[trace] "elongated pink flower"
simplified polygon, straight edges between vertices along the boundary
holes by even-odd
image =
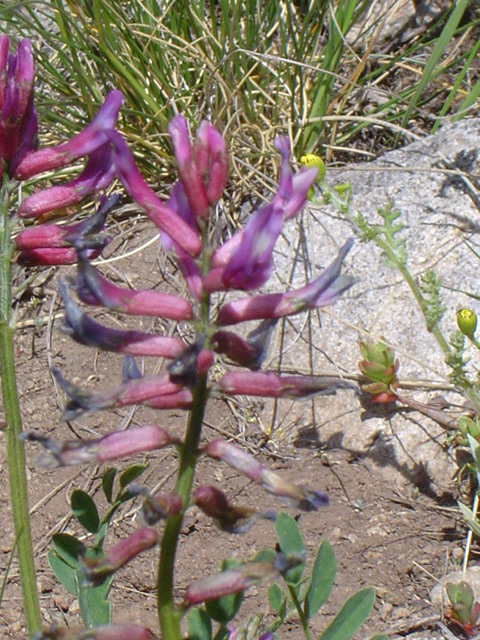
[[[103,202],[97,212],[78,223],[62,226],[46,223],[32,226],[21,231],[15,239],[15,246],[20,253],[17,259],[19,263],[42,264],[73,264],[77,259],[77,253],[72,244],[80,247],[89,259],[98,255],[111,239],[104,232],[106,216],[116,202],[116,198],[110,198]]]
[[[147,184],[139,172],[132,155],[127,144],[120,134],[116,132],[109,132],[109,139],[114,148],[116,169],[119,178],[128,194],[142,207],[148,217],[159,229],[165,233],[188,254],[195,256],[199,254],[202,246],[198,231],[194,229],[169,206],[160,200],[155,193]]]
[[[187,587],[184,599],[184,606],[188,607],[219,598],[224,596],[241,592],[263,580],[270,579],[285,572],[300,561],[296,559],[288,559],[281,554],[275,554],[273,559],[261,562],[253,562],[242,564],[227,570],[195,581]]]
[[[131,290],[114,285],[101,276],[96,268],[80,253],[79,258],[79,268],[76,289],[78,295],[83,302],[94,305],[100,305],[119,312],[128,314],[170,318],[176,320],[186,320],[194,318],[191,304],[185,299],[172,295],[150,290]]]
[[[335,393],[339,388],[350,388],[358,391],[358,385],[343,380],[335,376],[324,376],[280,375],[272,371],[257,372],[253,371],[230,371],[223,375],[218,384],[224,393],[235,395],[245,395],[280,398],[284,397],[293,398],[304,398],[319,394],[323,395]]]
[[[341,274],[342,263],[353,244],[353,240],[348,240],[339,251],[337,257],[322,275],[302,288],[283,293],[259,295],[235,300],[226,304],[220,309],[217,319],[218,325],[230,325],[246,321],[269,318],[273,319],[296,314],[302,311],[331,305],[347,290],[355,283],[355,279],[349,275]]]
[[[108,141],[107,132],[114,129],[123,100],[122,92],[116,90],[109,93],[105,101],[92,121],[78,134],[70,140],[55,147],[47,147],[26,155],[15,171],[15,177],[22,181],[39,173],[67,166],[79,158],[89,155]]]
[[[8,176],[13,176],[19,163],[25,155],[36,147],[37,141],[37,117],[34,105],[34,94],[33,90],[34,74],[34,65],[31,44],[27,38],[19,41],[15,53],[9,53],[10,39],[5,35],[0,35],[0,42],[0,177],[5,164]]]
[[[273,249],[283,226],[284,220],[297,214],[305,205],[308,191],[315,180],[317,173],[317,169],[308,169],[301,172],[302,179],[294,184],[289,158],[290,154],[290,147],[288,138],[282,136],[276,139],[276,145],[281,153],[282,161],[278,189],[271,202],[252,215],[242,231],[241,241],[231,255],[222,272],[222,282],[227,289],[251,290],[259,288],[270,278],[273,266]]]
[[[270,470],[249,453],[222,439],[215,439],[204,448],[207,455],[220,460],[231,466],[254,482],[261,484],[267,492],[282,498],[292,505],[306,511],[316,510],[321,506],[328,504],[328,497],[322,493],[299,485],[295,485],[278,474]]]
[[[45,449],[45,453],[39,455],[36,459],[36,464],[48,468],[93,463],[99,464],[123,458],[138,453],[144,453],[149,451],[161,449],[169,445],[176,444],[178,441],[162,428],[156,425],[146,425],[117,432],[112,432],[100,438],[88,440],[71,440],[60,442],[38,435],[33,432],[25,432],[24,439],[35,442],[39,442]]]
[[[60,628],[54,623],[51,627],[35,634],[34,640],[153,640],[153,636],[145,627],[135,624],[120,624],[104,625],[96,627],[80,628]]]
[[[96,585],[103,583],[105,579],[124,566],[141,553],[154,547],[158,541],[158,534],[156,530],[148,527],[145,527],[136,531],[115,545],[102,557],[96,556],[91,558],[87,555],[81,556],[79,560],[85,575],[85,580],[87,584]]]
[[[187,399],[184,393],[183,385],[172,382],[168,374],[129,380],[113,388],[102,393],[91,394],[65,380],[58,369],[51,369],[64,392],[71,398],[64,410],[64,418],[72,419],[86,412],[96,411],[114,407],[128,406],[133,404],[153,402],[158,407],[162,406],[162,401],[171,409],[174,405],[171,401],[179,402],[183,407]]]
[[[60,280],[58,287],[64,303],[66,320],[62,331],[72,336],[74,340],[82,344],[106,350],[137,356],[150,356],[174,358],[180,355],[185,348],[185,343],[179,338],[168,336],[160,336],[132,330],[121,330],[103,326],[85,314],[69,295],[66,284]]]
[[[43,189],[29,196],[23,201],[18,210],[18,216],[25,218],[38,217],[44,214],[79,203],[87,197],[107,188],[115,176],[115,169],[112,149],[108,143],[104,143],[92,152],[82,173],[72,181],[63,185],[57,185]]]

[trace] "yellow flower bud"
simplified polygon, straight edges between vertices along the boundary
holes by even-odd
[[[461,309],[457,312],[457,324],[462,334],[469,338],[473,338],[477,327],[477,315],[470,309],[465,308]]]
[[[301,156],[300,161],[302,165],[309,167],[317,167],[318,169],[317,181],[322,180],[325,174],[325,166],[324,162],[320,156],[310,153],[305,155]]]

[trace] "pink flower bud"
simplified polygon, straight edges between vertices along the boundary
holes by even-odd
[[[218,384],[224,393],[235,395],[246,395],[282,398],[280,397],[297,398],[308,397],[319,394],[334,394],[338,388],[350,388],[358,390],[358,385],[343,380],[335,376],[282,376],[272,371],[255,372],[251,371],[230,371],[223,375]]]
[[[80,464],[94,463],[99,464],[127,457],[135,454],[160,449],[177,442],[167,431],[155,425],[146,425],[108,434],[100,438],[89,440],[75,440],[60,442],[38,435],[32,432],[25,432],[24,439],[35,442],[39,442],[44,448],[45,452],[37,457],[35,461],[39,466],[50,468]]]
[[[94,266],[80,254],[79,259],[79,275],[76,290],[81,300],[87,304],[100,305],[119,312],[128,314],[161,317],[177,320],[185,320],[192,319],[193,313],[191,304],[183,298],[150,290],[132,290],[114,285],[102,277]]]
[[[58,369],[54,368],[52,372],[65,393],[69,394],[70,400],[64,410],[64,417],[69,420],[87,412],[139,403],[152,401],[156,403],[168,399],[164,396],[170,396],[178,398],[177,394],[183,391],[182,385],[173,383],[168,375],[149,376],[144,378],[129,380],[103,393],[89,394],[65,380]]]
[[[145,527],[136,531],[132,534],[112,547],[103,557],[89,557],[85,555],[79,559],[85,575],[86,584],[97,585],[103,583],[105,579],[124,566],[141,553],[154,547],[158,541],[158,533],[153,528]]]
[[[210,205],[208,200],[203,177],[198,170],[192,158],[192,153],[186,120],[183,116],[177,115],[170,122],[168,128],[173,144],[175,157],[177,161],[179,175],[192,212],[197,217],[202,218],[206,218],[209,212]]]
[[[81,202],[84,198],[91,194],[107,188],[115,176],[115,168],[113,162],[113,154],[109,144],[107,142],[92,152],[83,172],[74,180],[64,185],[57,185],[42,190],[28,197],[23,201],[18,210],[18,215],[24,218],[37,217],[43,214]]]
[[[73,628],[63,629],[54,624],[50,628],[37,633],[34,637],[34,640],[153,640],[153,637],[147,629],[137,624],[115,624],[95,627],[83,628]]]
[[[95,117],[83,130],[69,141],[56,147],[50,147],[28,154],[16,168],[15,177],[23,180],[42,172],[63,167],[80,158],[90,154],[107,142],[106,132],[113,129],[116,124],[120,107],[123,101],[123,97],[120,91],[111,91]]]
[[[188,607],[219,598],[224,596],[241,592],[263,580],[272,578],[283,573],[299,562],[295,559],[290,560],[277,553],[272,560],[246,563],[216,574],[195,581],[187,587],[184,599],[184,606]]]

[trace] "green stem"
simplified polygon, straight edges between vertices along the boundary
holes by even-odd
[[[306,640],[312,640],[311,632],[308,626],[308,619],[304,612],[298,599],[296,591],[294,587],[289,584],[288,587],[289,593],[293,603],[297,611],[305,636]]]
[[[0,372],[5,419],[7,426],[5,431],[6,435],[7,457],[12,509],[14,524],[25,618],[29,635],[32,636],[41,627],[41,618],[36,581],[29,511],[24,444],[19,438],[22,431],[22,425],[16,378],[14,350],[14,322],[12,314],[11,255],[9,204],[9,191],[5,179],[1,188],[0,219]]]
[[[170,517],[167,521],[162,541],[159,564],[157,594],[159,619],[163,637],[172,640],[181,640],[180,622],[181,612],[175,607],[173,599],[173,584],[175,559],[179,536],[183,520],[183,512],[176,516]],[[208,392],[206,375],[202,375],[194,391],[193,403],[188,422],[185,442],[181,450],[180,465],[175,491],[182,499],[184,507],[188,506],[196,462],[206,403],[208,399]]]
[[[157,590],[157,597],[159,621],[163,637],[169,640],[181,640],[180,622],[183,611],[180,607],[175,606],[173,595],[175,558],[184,514],[189,505],[195,470],[206,405],[209,397],[209,389],[207,383],[207,373],[199,376],[198,381],[193,390],[193,399],[187,426],[184,443],[180,448],[179,470],[176,484],[175,491],[182,499],[183,509],[181,513],[167,519],[160,549]],[[209,296],[205,293],[200,304],[199,315],[199,333],[206,334],[209,327],[209,317],[210,303]],[[201,264],[203,274],[209,270],[210,253],[208,249],[208,229],[202,227],[203,249]]]

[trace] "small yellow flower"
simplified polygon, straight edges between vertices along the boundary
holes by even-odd
[[[477,315],[470,309],[464,308],[457,311],[457,324],[462,334],[469,338],[473,338],[477,327]]]
[[[318,169],[317,181],[322,180],[325,174],[325,166],[324,162],[320,156],[311,153],[301,156],[300,161],[302,165],[309,167],[317,167]]]

